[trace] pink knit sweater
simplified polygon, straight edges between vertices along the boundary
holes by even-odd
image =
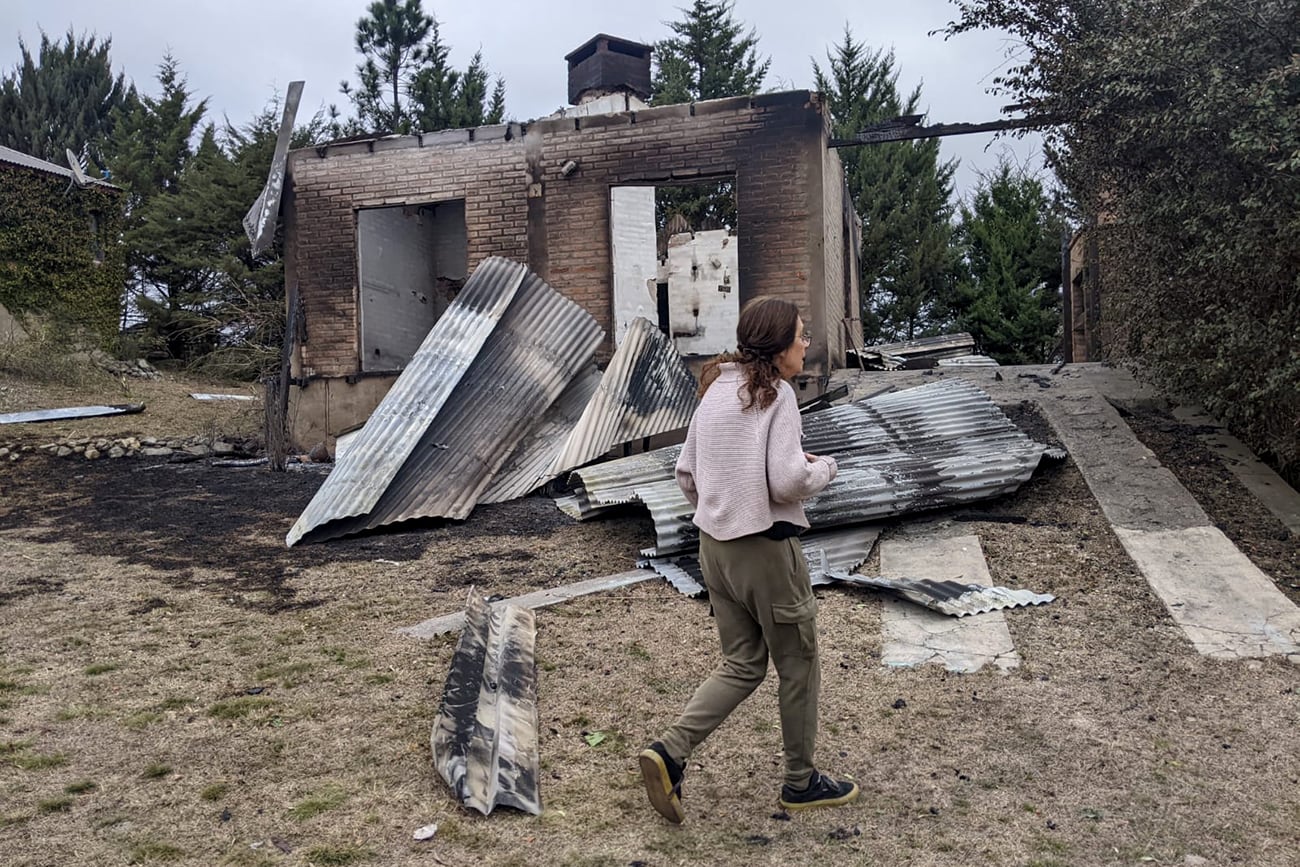
[[[688,434],[675,468],[677,482],[696,510],[693,523],[715,539],[725,541],[767,530],[776,520],[809,527],[801,502],[825,488],[838,472],[834,458],[823,456],[808,462],[801,447],[802,427],[794,390],[786,381],[779,382],[777,399],[764,410],[742,408],[744,376],[736,363],[726,363],[703,397],[689,427]]]

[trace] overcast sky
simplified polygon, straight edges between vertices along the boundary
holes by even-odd
[[[305,80],[302,114],[334,103],[347,107],[338,83],[355,78],[354,30],[369,3],[363,0],[1,0],[0,5],[0,68],[9,75],[18,63],[20,38],[35,51],[42,31],[61,40],[66,31],[112,37],[111,62],[144,92],[157,93],[156,69],[165,52],[171,50],[196,97],[207,97],[210,116],[243,123],[295,78]],[[945,0],[920,0],[866,3],[852,0],[737,0],[733,15],[758,33],[760,53],[772,57],[767,88],[812,89],[814,58],[825,68],[828,48],[840,41],[846,21],[858,39],[872,46],[893,47],[902,92],[922,85],[921,107],[931,123],[995,121],[1005,100],[987,93],[995,74],[1007,65],[1008,40],[997,34],[967,34],[948,40],[927,34],[946,25],[956,10]],[[523,121],[548,114],[567,103],[567,69],[563,57],[599,32],[650,44],[671,35],[665,21],[678,20],[689,0],[440,0],[423,4],[437,19],[454,65],[462,69],[478,49],[492,72],[506,80],[508,117]],[[979,171],[994,168],[1000,155],[1036,167],[1041,163],[1039,139],[981,134],[943,139],[943,156],[962,160],[956,179],[959,194],[974,186]]]

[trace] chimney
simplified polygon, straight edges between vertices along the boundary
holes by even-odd
[[[622,92],[631,93],[643,100],[649,99],[651,86],[650,58],[653,47],[603,34],[599,34],[565,57],[568,64],[568,98],[572,106],[604,95]]]

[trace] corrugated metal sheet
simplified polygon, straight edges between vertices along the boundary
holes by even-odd
[[[600,328],[582,308],[565,298],[519,264],[491,258],[481,264],[346,452],[288,536],[289,545],[303,538],[323,539],[419,517],[465,518],[494,473],[518,445],[523,436],[591,357],[603,336]]]
[[[59,176],[71,180],[74,176],[70,167],[49,162],[7,147],[0,146],[0,162],[8,163]],[[120,189],[109,182],[96,178],[88,178],[92,184],[110,189]]]
[[[858,350],[847,350],[850,366],[854,365],[859,358],[867,368],[890,370],[906,368],[911,369],[921,369],[933,367],[939,359],[967,355],[974,349],[974,341],[970,334],[962,332],[888,344],[877,345]]]
[[[999,363],[994,359],[988,356],[977,354],[970,354],[947,358],[942,358],[937,361],[937,367],[957,367],[961,368],[974,367],[1000,367]]]
[[[506,461],[502,465],[478,501],[482,503],[501,502],[523,496],[556,474],[547,474],[559,449],[564,443],[600,384],[601,374],[593,363],[584,372],[575,377]]]
[[[884,590],[908,600],[951,616],[962,616],[1002,609],[1043,604],[1054,601],[1055,597],[1049,594],[1039,594],[1026,590],[1016,590],[950,581],[936,581],[925,579],[893,578],[849,574],[845,571],[831,570],[826,575],[835,581]]]
[[[804,416],[805,450],[837,457],[838,477],[819,495],[805,502],[805,511],[813,526],[822,527],[863,523],[894,515],[965,503],[1009,493],[1029,478],[1048,447],[1034,442],[1014,426],[983,391],[965,381],[936,382]],[[656,546],[642,553],[650,557],[676,554],[695,546],[699,534],[689,520],[694,511],[673,480],[673,468],[679,449],[673,448],[575,471],[576,495],[583,512],[621,502],[641,501],[650,511],[656,527]]]
[[[697,405],[697,382],[667,336],[645,318],[634,319],[608,366],[597,391],[548,472],[553,476],[591,460],[617,444],[686,427]]]
[[[286,543],[291,546],[305,537],[327,538],[356,530],[357,526],[326,536],[312,532],[335,521],[370,514],[416,447],[420,439],[469,368],[515,296],[528,272],[522,266],[497,257],[482,262],[456,299],[432,329],[413,358],[349,447],[288,533]]]
[[[521,496],[560,474],[601,455],[616,445],[656,434],[677,430],[686,426],[698,402],[695,395],[697,383],[669,339],[647,320],[639,317],[633,320],[598,384],[579,382],[564,393],[526,442],[499,471],[481,502],[494,502]]]
[[[494,611],[483,598],[472,593],[466,611],[466,625],[458,642],[431,737],[432,754],[436,769],[463,804],[485,814],[502,804],[537,816],[542,812],[538,783],[540,767],[537,728],[535,644],[535,621],[533,611],[510,605]]]
[[[867,559],[881,530],[877,525],[858,526],[806,533],[800,540],[804,556],[808,564],[812,586],[830,584],[833,580],[826,575],[828,571],[851,572]],[[698,559],[694,554],[671,558],[652,558],[640,560],[638,566],[652,569],[666,579],[683,595],[696,597],[705,593],[702,573]]]
[[[267,180],[258,197],[244,217],[242,222],[250,242],[252,255],[259,255],[271,246],[278,218],[289,146],[295,118],[304,84],[302,80],[290,82],[287,88],[277,140]]]

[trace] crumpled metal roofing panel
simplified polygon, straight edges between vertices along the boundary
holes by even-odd
[[[938,359],[969,354],[974,347],[974,341],[969,333],[958,333],[921,338],[914,340],[866,347],[861,350],[848,350],[848,355],[858,357],[864,364],[877,369],[893,370],[903,368],[921,369],[934,366]]]
[[[602,331],[590,315],[517,263],[493,257],[480,264],[356,438],[289,533],[286,543],[329,538],[417,517],[465,518],[495,471],[519,443],[525,431],[587,362],[602,338]],[[455,388],[463,380],[474,384],[474,388]]]
[[[977,367],[999,367],[1000,365],[996,360],[988,356],[980,354],[972,354],[946,358],[942,358],[937,361],[937,367],[956,367],[960,368]]]
[[[530,429],[594,353],[603,338],[603,330],[583,308],[558,293],[530,272],[508,310],[485,344],[466,377],[474,386],[456,389],[428,427],[401,472],[385,492],[364,525],[366,529],[422,517],[465,518],[493,476]]]
[[[540,768],[537,729],[535,642],[535,620],[533,611],[512,605],[494,611],[484,598],[472,593],[466,609],[466,625],[457,643],[431,739],[434,766],[463,804],[485,814],[502,804],[537,816],[542,812],[538,783]]]
[[[1049,594],[1039,594],[1026,590],[1016,590],[950,581],[935,581],[927,579],[893,578],[848,574],[846,570],[829,570],[827,576],[836,581],[883,590],[942,613],[957,617],[1002,609],[1044,604],[1054,601],[1055,597]]]
[[[599,456],[618,444],[686,427],[697,404],[695,380],[671,341],[647,320],[637,316],[597,383],[578,382],[564,393],[525,442],[498,472],[481,501],[494,502],[521,496],[558,475]],[[580,405],[579,394],[586,396]]]
[[[862,523],[884,517],[989,498],[1013,491],[1030,476],[1048,447],[1034,442],[1013,425],[982,390],[964,381],[952,380],[932,383],[804,416],[805,450],[837,457],[839,474],[825,491],[805,502],[805,512],[811,524],[819,527]],[[663,450],[660,458],[624,459],[630,478],[613,476],[615,462],[574,472],[580,506],[597,506],[640,499],[650,511],[656,528],[656,547],[642,553],[650,557],[681,553],[697,544],[698,531],[690,521],[694,509],[676,486],[672,468],[679,450]]]
[[[479,498],[479,503],[497,503],[523,496],[551,477],[547,472],[560,448],[578,420],[600,384],[601,374],[593,363],[582,373],[575,377],[548,409],[542,418],[498,470],[488,487]]]
[[[285,538],[290,547],[318,527],[343,518],[364,515],[371,511],[416,446],[418,439],[449,397],[514,297],[527,272],[523,267],[504,259],[492,258],[482,262],[429,333],[416,354],[346,450]]]
[[[635,317],[610,361],[597,392],[551,467],[550,474],[554,475],[592,460],[616,444],[687,427],[697,404],[697,384],[671,340],[644,317]]]
[[[585,467],[574,471],[571,476],[575,483],[574,494],[585,519],[607,508],[638,501],[638,489],[663,480],[675,478],[675,465],[681,449],[679,444]]]

